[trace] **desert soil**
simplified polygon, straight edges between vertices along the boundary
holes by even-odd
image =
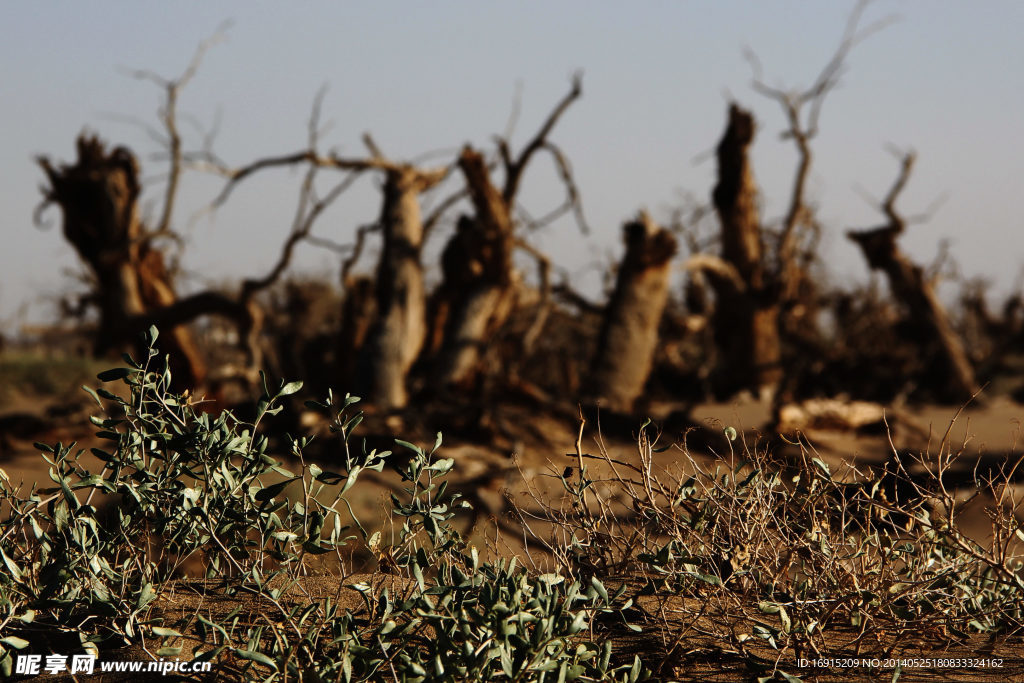
[[[550,475],[575,462],[576,425],[564,419],[514,410],[505,421],[518,427],[517,434],[496,444],[481,444],[455,438],[447,439],[439,455],[456,459],[453,487],[464,492],[480,514],[465,521],[474,543],[501,553],[516,552],[543,568],[546,558],[534,548],[524,546],[522,536],[508,532],[506,492],[527,510],[532,506],[523,481],[530,481],[543,491],[556,491],[557,479]],[[917,406],[892,409],[893,423],[912,423],[910,448],[935,451],[944,440],[963,452],[961,465],[968,470],[979,462],[988,466],[1010,461],[1024,450],[1020,432],[1024,407],[1007,399],[997,398],[962,410],[947,406]],[[0,464],[12,481],[48,483],[45,464],[31,443],[38,441],[49,443],[77,441],[83,449],[97,444],[84,412],[59,420],[46,420],[46,403],[37,401],[20,406],[5,406],[0,412]],[[927,658],[988,657],[1003,659],[1003,668],[973,669],[928,666],[903,669],[899,681],[1024,681],[1024,645],[1018,639],[1009,643],[980,640],[938,648],[908,642],[901,656]],[[668,681],[745,681],[754,679],[738,654],[693,632],[685,635],[688,644],[672,671],[661,672]],[[893,450],[886,433],[859,433],[823,428],[806,435],[824,460],[837,466],[845,462],[863,466],[882,464]],[[694,422],[720,434],[727,425],[736,428],[749,445],[760,443],[770,419],[769,406],[756,400],[696,406],[690,413]],[[366,524],[388,526],[387,498],[398,482],[384,476],[356,487],[352,503]],[[605,433],[598,441],[596,426],[589,424],[583,440],[584,451],[596,453],[603,447],[616,458],[635,462],[637,455],[631,433]],[[787,669],[790,673],[819,681],[892,680],[892,670],[859,668],[839,670]],[[978,497],[960,521],[982,543],[989,527],[984,511],[986,501]],[[623,655],[665,646],[641,634],[619,643]],[[185,583],[173,597],[177,610],[194,608],[198,599]],[[661,465],[671,468],[679,463],[679,451],[671,449],[659,455]],[[401,433],[402,438],[430,445],[432,435]],[[730,457],[725,452],[702,454],[703,463]],[[323,579],[333,590],[356,579]],[[666,416],[674,406],[651,406],[656,418]],[[353,557],[353,569],[366,570],[358,557]],[[662,440],[674,441],[683,435],[666,433]],[[98,462],[87,454],[83,462]],[[88,680],[116,680],[97,676]]]

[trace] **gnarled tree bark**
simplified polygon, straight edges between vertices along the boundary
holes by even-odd
[[[473,379],[483,348],[496,330],[507,320],[513,299],[512,280],[513,225],[508,205],[491,182],[485,161],[479,152],[466,146],[459,157],[459,166],[465,178],[475,212],[474,217],[462,216],[458,222],[456,232],[446,245],[442,257],[444,280],[439,295],[443,300],[445,322],[442,348],[435,369],[435,379],[442,386],[460,386]]]
[[[658,225],[643,211],[636,220],[628,223],[623,228],[626,252],[619,268],[615,289],[606,309],[589,379],[590,393],[614,411],[626,413],[631,411],[649,376],[658,339],[658,327],[667,301],[670,271],[669,264],[678,247],[671,233]]]
[[[954,402],[966,401],[976,395],[979,390],[973,369],[959,337],[950,323],[948,317],[931,284],[925,276],[923,268],[913,263],[902,251],[895,240],[905,230],[905,220],[895,211],[894,203],[909,178],[915,159],[914,154],[908,153],[903,158],[900,174],[881,208],[888,219],[887,225],[872,229],[847,232],[847,237],[859,245],[870,269],[884,271],[894,298],[903,306],[914,328],[922,331],[918,338],[925,343],[924,351],[937,361],[937,376],[947,381],[935,387],[937,393]]]
[[[718,182],[713,192],[713,202],[721,222],[722,258],[735,274],[727,278],[713,268],[707,272],[716,293],[714,320],[715,339],[721,355],[718,384],[725,394],[745,388],[771,393],[781,378],[781,349],[779,335],[779,304],[778,287],[764,265],[761,223],[757,204],[758,192],[748,154],[756,129],[755,120],[750,113],[733,104],[730,108],[727,128],[717,148]]]
[[[55,168],[45,156],[37,159],[50,183],[44,190],[44,202],[57,204],[63,213],[63,233],[95,276],[100,317],[93,350],[98,355],[123,350],[145,326],[141,322],[151,313],[172,306],[177,300],[170,275],[164,265],[162,255],[145,235],[138,213],[138,200],[141,189],[138,178],[138,164],[133,154],[122,146],[108,153],[99,138],[82,135],[77,140],[77,162]],[[190,330],[178,324],[159,338],[161,350],[171,355],[171,370],[177,388],[194,388],[205,379],[206,369]]]
[[[380,224],[384,234],[384,243],[377,272],[376,292],[378,316],[363,351],[362,374],[357,383],[366,386],[371,403],[384,410],[404,408],[408,400],[406,378],[426,339],[426,298],[420,254],[423,238],[423,227],[418,196],[441,180],[446,171],[423,172],[406,165],[394,165],[387,168]]]
[[[567,192],[566,203],[546,218],[532,223],[536,228],[568,210],[573,210],[582,230],[586,232],[577,190],[569,164],[561,150],[547,139],[559,119],[582,92],[581,79],[577,74],[570,90],[554,108],[533,138],[513,157],[507,138],[498,138],[498,148],[506,177],[500,189],[492,183],[487,163],[479,152],[467,146],[463,150],[458,161],[474,211],[473,216],[462,216],[442,255],[443,283],[433,300],[435,336],[438,329],[443,331],[434,365],[433,380],[440,388],[469,387],[477,378],[482,352],[515,309],[516,275],[513,269],[512,254],[517,247],[532,251],[525,243],[516,240],[513,211],[526,167],[537,152],[543,150],[550,154]],[[542,304],[540,322],[526,337],[525,346],[540,332],[545,308]],[[550,295],[545,286],[542,297]],[[438,344],[432,339],[430,351]]]

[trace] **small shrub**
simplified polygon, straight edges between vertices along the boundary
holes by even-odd
[[[333,412],[331,430],[340,435],[340,473],[304,461],[305,438],[291,440],[291,452],[302,468],[294,473],[271,455],[260,425],[280,411],[279,400],[301,389],[297,381],[263,393],[251,424],[229,413],[207,415],[185,397],[169,392],[171,376],[155,350],[156,328],[147,333],[148,356],[139,362],[125,355],[126,366],[100,373],[101,381],[122,381],[129,390],[127,399],[104,389],[87,389],[108,416],[92,419],[109,447],[91,451],[104,464],[100,473],[88,471],[74,445],[38,445],[49,465],[53,487],[16,487],[0,471],[0,502],[6,514],[0,533],[0,668],[10,676],[13,653],[49,631],[74,633],[84,649],[107,656],[125,645],[146,646],[147,638],[163,643],[156,656],[180,656],[187,639],[203,644],[191,653],[199,661],[216,659],[218,677],[245,680],[382,680],[637,681],[645,675],[640,660],[614,665],[610,640],[595,640],[594,617],[629,605],[621,590],[611,595],[597,579],[586,584],[554,574],[536,575],[512,562],[484,563],[450,523],[456,508],[468,504],[447,491],[445,478],[455,463],[436,457],[441,435],[429,451],[397,439],[407,455],[397,466],[406,484],[404,496],[392,496],[393,512],[404,521],[393,543],[384,546],[381,531],[367,532],[344,498],[366,469],[381,471],[393,454],[349,447],[362,415],[348,413],[359,398],[327,399],[312,406]],[[345,582],[338,576],[333,594],[321,595],[311,589],[310,573],[323,570],[319,557],[330,554],[343,570],[343,549],[360,542],[387,560],[392,580],[382,575],[350,585],[362,596],[364,609],[357,614],[338,603]],[[177,616],[166,598],[186,590],[198,593],[199,609]],[[174,578],[183,563],[198,559],[206,571],[203,582],[184,582]],[[202,606],[221,599],[237,601],[235,608],[220,612]],[[117,501],[112,514],[101,513],[101,500]]]
[[[548,536],[534,535],[573,575],[627,576],[647,614],[657,614],[664,648],[644,662],[660,672],[702,644],[705,651],[730,652],[765,681],[777,675],[792,681],[797,660],[859,656],[866,653],[885,658],[923,640],[941,645],[967,641],[974,634],[1009,637],[1024,628],[1024,566],[1017,542],[1024,540],[1011,483],[1014,462],[984,481],[977,473],[970,485],[996,502],[987,511],[992,523],[987,547],[962,532],[957,522],[962,507],[949,483],[951,470],[960,454],[943,445],[938,455],[921,454],[907,463],[895,457],[881,474],[853,469],[836,474],[805,442],[800,442],[798,461],[785,461],[761,449],[746,446],[709,470],[680,445],[683,467],[655,467],[655,455],[665,452],[646,424],[638,431],[636,463],[612,457],[602,445],[599,457],[576,452],[581,468],[560,475],[565,497],[553,502],[534,489],[533,501],[552,526]],[[599,461],[608,476],[598,479],[583,458]]]

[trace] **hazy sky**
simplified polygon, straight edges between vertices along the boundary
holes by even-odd
[[[303,148],[313,96],[325,83],[324,118],[334,124],[322,142],[348,155],[364,155],[359,136],[369,130],[387,155],[400,161],[440,150],[430,161],[444,165],[464,142],[486,147],[505,128],[518,87],[523,103],[513,141],[522,144],[568,88],[573,71],[584,72],[584,95],[564,117],[552,137],[572,160],[593,234],[583,239],[569,218],[534,237],[560,264],[594,286],[593,262],[621,253],[620,224],[642,207],[664,220],[686,192],[706,201],[716,173],[711,151],[722,132],[730,98],[753,110],[761,124],[753,155],[769,220],[784,211],[795,162],[793,147],[778,137],[784,123],[777,105],[753,92],[744,47],[757,52],[769,84],[809,85],[837,45],[852,3],[795,1],[553,2],[207,2],[203,3],[71,2],[5,3],[0,11],[0,202],[5,242],[0,254],[0,319],[11,325],[24,301],[31,320],[51,314],[47,299],[77,286],[63,271],[80,267],[59,231],[60,211],[49,211],[50,230],[39,230],[31,223],[43,177],[32,157],[73,160],[75,137],[84,127],[139,153],[150,200],[160,198],[158,146],[127,116],[155,125],[161,93],[152,83],[133,79],[125,70],[144,68],[172,78],[185,69],[197,44],[226,19],[234,20],[225,41],[209,51],[198,75],[181,96],[180,110],[207,128],[221,116],[215,150],[232,165]],[[881,0],[868,7],[866,22],[896,14],[898,21],[854,49],[842,85],[825,103],[810,190],[827,231],[825,249],[841,282],[867,279],[861,256],[841,232],[881,222],[856,187],[880,198],[893,180],[898,163],[885,149],[889,143],[918,150],[918,166],[899,206],[908,214],[920,213],[945,193],[949,196],[927,224],[913,226],[902,242],[914,257],[930,262],[946,237],[965,275],[991,277],[1003,292],[1019,282],[1024,245],[1020,236],[1024,135],[1020,130],[1024,101],[1024,4],[1016,0],[970,2]],[[187,220],[215,196],[220,184],[198,175],[187,176],[177,211],[177,226],[190,240],[184,264],[195,276],[186,286],[267,270],[291,223],[299,173],[279,170],[246,183],[212,219]],[[377,179],[367,176],[322,219],[315,233],[342,242],[378,213]],[[539,158],[529,172],[521,199],[536,216],[560,203],[561,190],[547,160]],[[305,246],[298,267],[336,273],[336,256]],[[197,131],[183,124],[188,149],[201,145]]]

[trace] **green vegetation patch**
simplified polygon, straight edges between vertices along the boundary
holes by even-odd
[[[99,472],[87,470],[74,444],[37,445],[49,466],[49,485],[16,486],[0,471],[0,673],[11,676],[15,655],[56,651],[89,652],[106,659],[177,657],[213,663],[218,680],[313,681],[605,681],[672,680],[697,668],[734,671],[741,680],[833,680],[829,663],[848,658],[887,661],[935,650],[970,653],[976,639],[1019,646],[1024,617],[1023,529],[1011,480],[1017,464],[973,478],[972,488],[989,499],[990,536],[984,545],[965,535],[957,525],[964,498],[953,486],[957,453],[941,443],[938,453],[898,458],[881,473],[837,472],[801,441],[798,458],[785,460],[742,443],[733,429],[726,432],[735,449],[709,470],[680,448],[681,457],[667,459],[648,423],[639,428],[636,460],[584,453],[578,442],[574,465],[548,477],[563,493],[542,492],[530,481],[536,507],[516,510],[527,538],[546,558],[484,560],[451,521],[468,503],[447,486],[455,461],[439,457],[440,433],[429,448],[396,438],[394,453],[355,446],[351,437],[363,418],[352,395],[307,404],[329,414],[338,445],[333,470],[304,460],[308,438],[286,439],[296,466],[288,469],[273,455],[261,425],[281,411],[281,399],[300,390],[298,381],[264,389],[251,423],[227,411],[212,416],[169,389],[171,376],[158,357],[155,328],[148,332],[148,357],[99,374],[99,380],[126,384],[127,394],[88,389],[106,416],[92,418],[104,445],[90,450],[104,464]],[[386,529],[366,529],[346,498],[364,473],[388,467],[402,478],[390,501],[393,522]],[[354,575],[344,570],[354,550],[372,553],[380,567],[375,575]],[[180,570],[189,562],[202,566],[203,579],[180,579]]]
[[[70,397],[79,395],[78,387],[85,383],[91,383],[98,372],[106,366],[108,362],[86,357],[65,356],[51,357],[39,353],[18,351],[0,354],[0,405],[25,397]]]
[[[263,393],[253,423],[239,421],[230,411],[211,416],[169,391],[170,377],[153,347],[158,333],[150,329],[148,357],[99,374],[104,382],[121,381],[131,390],[127,399],[104,389],[88,390],[109,416],[92,418],[107,446],[90,450],[105,464],[99,473],[84,470],[74,444],[38,445],[50,467],[51,487],[14,488],[0,471],[0,505],[6,512],[0,531],[0,670],[9,677],[16,654],[44,649],[55,632],[74,638],[75,649],[115,660],[141,645],[147,655],[211,661],[220,680],[638,681],[646,675],[639,658],[619,664],[595,620],[630,604],[622,590],[609,592],[600,582],[532,572],[513,561],[484,562],[449,522],[458,508],[468,505],[444,483],[455,462],[436,457],[440,434],[430,450],[396,439],[403,456],[348,446],[362,415],[349,413],[357,397],[311,404],[333,413],[332,430],[341,437],[337,472],[303,461],[304,438],[292,440],[291,449],[301,467],[291,472],[270,454],[259,425],[280,411],[280,399],[301,389],[297,381]],[[386,545],[379,531],[369,532],[353,514],[346,497],[364,470],[379,471],[389,463],[405,481],[404,494],[392,496],[393,514],[402,521]],[[334,555],[340,568],[354,543],[375,551],[398,582],[338,580],[336,591],[310,591],[309,574],[325,555]],[[185,582],[175,579],[178,569],[192,559],[205,567],[205,581]],[[97,502],[106,495],[120,499],[113,512],[102,513]],[[345,591],[359,594],[362,605],[341,599]]]

